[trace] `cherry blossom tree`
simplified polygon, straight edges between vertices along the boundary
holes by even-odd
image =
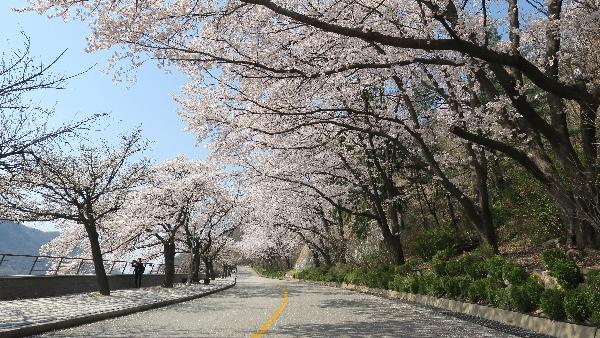
[[[600,198],[597,190],[598,162],[596,122],[600,98],[598,49],[593,47],[600,36],[597,5],[593,0],[571,1],[549,0],[546,4],[509,0],[506,6],[487,1],[420,0],[396,2],[234,0],[223,2],[160,1],[156,2],[99,0],[82,2],[62,0],[33,0],[32,8],[52,15],[73,16],[91,23],[90,50],[105,49],[120,44],[129,46],[113,60],[128,59],[137,67],[143,54],[173,63],[194,77],[188,93],[193,94],[185,115],[193,129],[203,138],[219,127],[237,152],[242,147],[221,121],[232,114],[242,115],[234,126],[253,126],[244,133],[273,132],[273,115],[288,121],[309,115],[318,120],[339,115],[340,111],[366,117],[372,133],[392,118],[404,123],[431,170],[464,209],[481,234],[493,244],[485,187],[487,155],[480,147],[502,154],[521,166],[543,185],[555,203],[569,232],[566,239],[579,248],[600,246]],[[478,187],[475,195],[464,193],[435,163],[445,165],[426,153],[423,145],[436,144],[434,135],[424,132],[423,122],[439,126],[436,131],[447,137],[467,141],[464,151],[474,170]],[[345,103],[355,101],[356,94],[376,83],[388,99],[384,105],[386,114],[377,114]],[[416,105],[423,94],[432,99],[429,108]],[[425,109],[416,121],[412,112],[414,106]],[[248,121],[259,113],[266,118],[256,121]]]
[[[214,177],[210,178],[206,174],[205,179],[212,179],[215,184],[204,189],[200,198],[195,201],[190,219],[184,228],[184,243],[189,255],[188,283],[199,281],[200,261],[204,262],[206,275],[205,283],[214,277],[214,262],[225,248],[231,245],[231,234],[238,228],[239,224],[244,222],[244,212],[230,190],[221,185],[226,181],[221,174],[222,182],[216,181]]]
[[[173,287],[175,257],[176,253],[189,252],[193,261],[191,275],[197,274],[198,267],[195,263],[199,259],[206,242],[214,241],[214,232],[224,223],[232,208],[232,202],[228,199],[226,190],[220,186],[218,170],[209,164],[180,156],[154,167],[144,187],[133,194],[124,207],[113,219],[114,226],[122,229],[115,238],[115,243],[129,243],[122,248],[126,250],[142,250],[146,257],[163,256],[165,266],[165,287]]]
[[[14,219],[37,221],[48,221],[61,220],[69,227],[81,228],[85,229],[87,244],[93,260],[98,287],[101,294],[109,295],[110,291],[103,260],[100,234],[106,221],[122,208],[133,189],[141,185],[147,174],[147,161],[143,159],[135,159],[146,147],[139,130],[122,137],[120,146],[114,147],[105,142],[101,145],[93,146],[82,145],[70,152],[65,149],[54,149],[35,161],[27,163],[26,169],[17,173],[12,177],[13,186],[11,190],[2,196],[2,202],[12,210]],[[68,241],[72,243],[79,243],[81,231],[64,231],[58,242]]]

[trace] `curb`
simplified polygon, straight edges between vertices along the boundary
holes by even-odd
[[[308,281],[293,279],[285,279],[293,281],[339,288],[390,298],[398,299],[421,304],[465,314],[475,316],[544,334],[561,338],[600,338],[600,328],[593,327],[557,321],[493,307],[428,296],[367,287],[363,286],[343,283]]]
[[[180,298],[161,301],[137,306],[129,308],[100,313],[87,315],[79,317],[56,321],[5,331],[0,331],[0,337],[21,337],[39,334],[50,331],[58,330],[80,325],[108,319],[166,306],[200,298],[234,287],[236,284],[236,280],[231,284],[205,293],[188,296]]]

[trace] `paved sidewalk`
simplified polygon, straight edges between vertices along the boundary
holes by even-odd
[[[159,306],[186,300],[215,292],[234,284],[234,279],[216,279],[210,285],[196,284],[188,286],[177,284],[172,288],[152,287],[111,291],[111,296],[101,296],[98,292],[76,294],[54,297],[5,301],[0,301],[0,336],[17,336],[45,331],[84,323],[153,308]]]

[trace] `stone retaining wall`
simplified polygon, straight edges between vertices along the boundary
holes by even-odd
[[[8,300],[56,296],[74,293],[92,292],[97,290],[96,276],[92,275],[59,275],[57,276],[4,276],[0,277],[0,300]],[[134,280],[133,275],[108,275],[110,290],[134,288]],[[143,275],[142,280],[142,286],[157,286],[162,284],[164,280],[164,275]],[[186,278],[187,274],[175,274],[175,282],[180,282]]]

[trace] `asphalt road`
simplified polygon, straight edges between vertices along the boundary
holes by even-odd
[[[264,337],[512,337],[511,333],[521,336],[527,335],[521,331],[488,323],[481,324],[469,319],[461,319],[438,310],[350,291],[302,283],[275,280],[259,277],[249,268],[239,267],[237,287],[207,297],[162,308],[45,334],[46,337],[106,337],[141,336],[164,337],[178,336],[189,337],[249,337],[271,318],[271,326]],[[284,288],[288,292],[287,304],[282,305]],[[278,309],[281,313],[275,321],[273,315]]]

